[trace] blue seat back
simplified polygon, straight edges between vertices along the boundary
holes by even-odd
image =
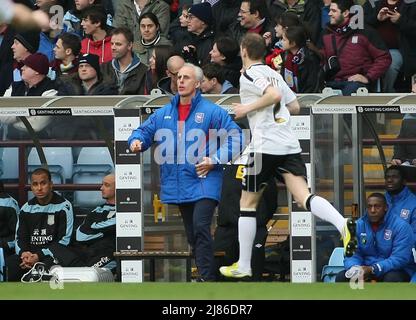
[[[18,167],[19,163],[18,158],[18,148],[0,148],[0,159],[1,157],[0,164],[0,179],[4,180],[9,179],[13,179],[17,180],[19,176],[19,171]]]
[[[328,264],[330,266],[344,266],[344,248],[342,247],[335,247],[330,257]]]
[[[329,259],[328,265],[325,265],[322,270],[321,277],[322,281],[325,282],[335,282],[336,275],[343,270],[344,270],[344,248],[342,247],[335,247]]]
[[[5,260],[3,250],[3,248],[0,248],[0,282],[4,281],[5,280],[4,275],[5,277]]]
[[[73,171],[73,184],[101,184],[103,178],[114,170],[114,165],[108,148],[104,147],[83,147],[79,154],[77,162],[74,166]],[[104,201],[100,191],[74,191],[74,207],[95,207],[105,202]]]
[[[64,183],[72,178],[73,164],[73,158],[72,151],[71,147],[44,147],[43,149],[52,177],[54,183]],[[29,173],[41,165],[39,157],[36,149],[32,148],[29,154],[28,159],[28,169]]]

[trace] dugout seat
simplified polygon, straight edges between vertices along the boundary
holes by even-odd
[[[53,184],[62,184],[71,179],[72,178],[73,162],[73,158],[72,151],[71,147],[44,147],[43,149],[46,159],[52,178]],[[41,166],[41,163],[36,148],[32,148],[29,154],[28,159],[28,172],[29,174]]]
[[[328,264],[323,267],[321,275],[321,278],[323,282],[335,282],[336,275],[343,270],[344,270],[344,248],[342,247],[335,247],[330,257]]]
[[[4,180],[9,179],[17,180],[19,176],[19,171],[18,166],[19,162],[18,157],[18,148],[0,148],[0,179]]]
[[[101,184],[103,177],[111,173],[114,169],[114,165],[108,148],[104,147],[83,147],[79,154],[77,162],[74,166],[73,171],[73,184]],[[95,207],[104,202],[100,191],[74,191],[74,206],[79,207]]]

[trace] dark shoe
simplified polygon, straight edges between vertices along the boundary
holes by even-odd
[[[200,277],[196,278],[195,282],[215,282],[215,280],[213,279],[208,279]]]
[[[350,257],[354,254],[357,249],[357,245],[356,230],[356,222],[352,218],[349,218],[345,219],[344,231],[343,240],[344,250],[344,254],[346,257]]]

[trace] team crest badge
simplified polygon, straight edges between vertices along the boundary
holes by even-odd
[[[406,219],[409,217],[410,211],[409,209],[402,209],[400,215],[401,218]]]
[[[196,113],[195,116],[195,122],[198,123],[203,123],[204,115],[204,113]]]
[[[365,233],[361,233],[360,238],[361,238],[360,240],[362,245],[365,245],[367,242],[367,234]]]
[[[50,214],[49,216],[48,214],[47,223],[49,225],[54,225],[55,221],[55,216],[54,214]]]
[[[387,229],[386,229],[384,233],[384,239],[387,240],[391,240],[392,232],[391,230]]]

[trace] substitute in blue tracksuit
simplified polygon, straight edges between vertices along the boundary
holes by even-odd
[[[401,167],[399,166],[390,166],[385,173],[385,187],[386,191],[387,191],[385,195],[390,213],[394,215],[398,216],[411,225],[413,231],[415,244],[416,244],[416,196],[406,185],[405,177]]]
[[[155,151],[155,161],[160,164],[161,194],[162,203],[177,204],[183,219],[188,241],[194,251],[197,268],[203,281],[213,280],[215,276],[215,268],[211,232],[210,228],[214,210],[220,198],[223,170],[219,164],[228,162],[242,150],[241,129],[231,118],[226,111],[208,100],[202,97],[199,89],[203,76],[202,69],[191,64],[185,64],[178,72],[178,94],[166,105],[154,113],[138,128],[134,130],[128,141],[130,147],[133,152],[141,152],[149,148],[155,140],[157,144]]]
[[[352,268],[360,267],[365,280],[374,280],[385,282],[408,282],[410,278],[416,269],[412,254],[413,242],[413,233],[409,224],[390,212],[387,207],[385,197],[379,193],[373,193],[367,199],[367,214],[357,221],[356,231],[358,242],[358,248],[354,255],[344,260],[344,264],[345,270],[340,272],[337,276],[336,282],[348,281],[346,270],[352,270]]]

